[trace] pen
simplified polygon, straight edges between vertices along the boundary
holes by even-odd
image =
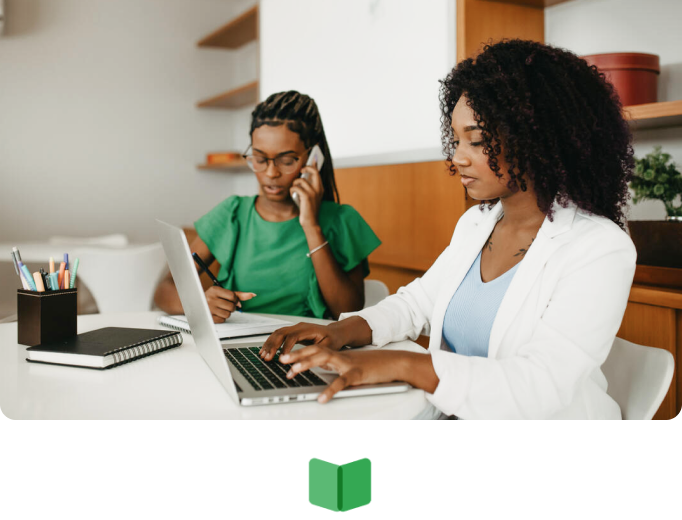
[[[30,287],[26,281],[24,276],[18,264],[17,254],[18,250],[15,246],[11,254],[15,270],[19,276],[24,290],[30,290]]]
[[[202,270],[209,276],[215,286],[222,286],[219,282],[203,261],[196,252],[192,253],[193,258],[197,264],[200,268]]]
[[[40,268],[39,271],[45,290],[50,290],[51,286],[50,288],[49,278],[43,268]]]
[[[16,274],[18,275],[20,274],[19,269],[17,263],[18,260],[16,256],[16,253],[18,253],[18,249],[15,247],[13,247],[11,255],[13,262]]]
[[[202,271],[203,270],[209,276],[215,286],[223,287],[220,283],[210,270],[209,270],[207,265],[203,261],[196,252],[192,252],[192,256],[195,261]],[[238,312],[242,312],[241,307],[241,302],[237,297],[237,302],[236,304]]]
[[[65,268],[65,264],[63,261],[60,265],[58,277],[59,285],[59,289],[63,289],[64,287],[63,285]]]
[[[69,270],[69,258],[67,253],[64,253],[64,259],[65,269]]]
[[[64,286],[63,289],[68,289],[70,286],[70,271],[65,269],[63,282]]]
[[[51,274],[55,272],[55,267],[54,258],[52,257],[50,257],[49,262],[49,273]]]

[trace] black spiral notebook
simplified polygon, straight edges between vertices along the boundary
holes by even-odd
[[[71,338],[56,342],[27,348],[27,361],[32,362],[63,365],[99,369],[107,369],[173,348],[181,345],[183,340],[181,332],[146,329],[108,327],[81,334]]]

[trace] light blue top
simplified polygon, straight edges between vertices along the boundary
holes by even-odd
[[[517,264],[502,275],[487,283],[482,282],[480,271],[481,252],[477,257],[452,298],[445,314],[443,325],[443,337],[446,343],[452,351],[465,356],[487,357],[491,329],[502,300],[515,273],[519,264]]]

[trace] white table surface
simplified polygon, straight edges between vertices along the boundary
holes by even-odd
[[[26,361],[25,346],[17,344],[17,326],[16,322],[0,325],[0,407],[5,416],[12,419],[411,419],[428,406],[423,391],[414,389],[398,394],[336,399],[324,405],[315,402],[291,403],[250,407],[242,407],[233,402],[199,354],[191,335],[185,334],[183,346],[108,370],[98,370],[30,363]],[[78,317],[78,333],[109,326],[145,328],[161,328],[156,321],[161,312],[82,315]],[[384,348],[425,352],[417,343],[403,341]],[[294,322],[305,321],[325,323],[321,320],[276,316]]]

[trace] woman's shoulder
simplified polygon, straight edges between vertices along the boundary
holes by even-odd
[[[589,242],[596,245],[601,243],[605,246],[617,246],[635,253],[635,246],[627,232],[611,220],[605,217],[597,215],[578,209],[573,226],[573,230],[576,236],[580,237],[581,241]]]
[[[332,201],[322,201],[320,208],[320,221],[322,225],[332,228],[345,225],[360,220],[364,222],[364,220],[358,211],[350,205],[337,203]]]
[[[229,220],[236,217],[240,209],[246,209],[252,204],[255,197],[253,196],[242,196],[234,195],[225,199],[212,208],[203,218],[208,218],[213,221],[218,220]]]
[[[240,207],[251,204],[254,200],[256,196],[246,196],[232,195],[221,202],[214,208],[219,210],[225,213],[235,213]]]
[[[233,226],[238,226],[240,209],[244,210],[248,209],[249,205],[256,197],[244,197],[235,195],[227,198],[222,201],[205,214],[195,222],[195,228],[204,242],[209,243],[214,235],[223,235],[226,227]]]

